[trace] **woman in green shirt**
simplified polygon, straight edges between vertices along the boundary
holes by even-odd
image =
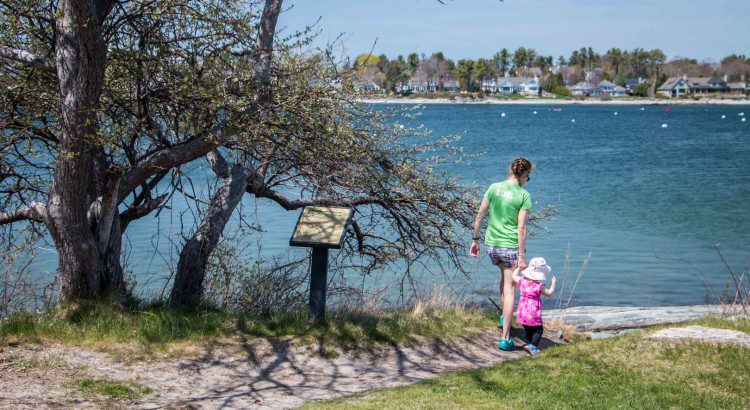
[[[494,183],[487,189],[474,222],[473,239],[470,250],[470,254],[475,257],[479,256],[480,248],[478,243],[482,220],[485,214],[489,209],[489,220],[485,236],[486,249],[494,265],[498,266],[502,272],[502,287],[503,311],[500,321],[502,328],[502,335],[498,348],[505,350],[513,350],[514,343],[510,336],[510,327],[514,306],[514,298],[515,286],[512,279],[512,273],[516,266],[520,265],[522,269],[526,267],[525,253],[526,232],[526,220],[531,207],[531,199],[529,194],[523,187],[530,179],[530,173],[533,166],[531,162],[524,158],[517,158],[511,165],[508,177],[505,181]]]

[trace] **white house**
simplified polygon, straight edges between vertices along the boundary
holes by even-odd
[[[627,92],[626,88],[617,85],[607,80],[601,80],[597,85],[596,89],[592,93],[592,95],[605,95],[614,97],[619,96],[625,96]]]
[[[578,83],[573,86],[568,87],[573,95],[579,96],[583,96],[592,95],[595,91],[595,87],[590,83],[586,81],[583,81]]]
[[[713,78],[703,77],[688,77],[684,75],[680,77],[670,77],[657,89],[657,93],[664,95],[670,98],[682,97],[688,94],[698,93],[703,94],[711,92],[712,88],[716,92],[724,91],[726,84],[722,87]]]
[[[539,79],[536,75],[534,78],[522,77],[502,77],[485,80],[482,85],[482,90],[494,93],[509,94],[537,95],[540,87]]]
[[[359,92],[370,92],[381,91],[382,87],[375,83],[371,81],[366,81],[368,82],[363,82],[356,85],[355,86],[355,90]]]

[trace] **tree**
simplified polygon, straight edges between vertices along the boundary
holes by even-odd
[[[473,76],[476,80],[480,88],[488,75],[491,71],[490,64],[486,59],[479,59],[475,62],[473,72]]]
[[[62,0],[55,4],[35,0],[21,4],[3,3],[3,16],[20,16],[5,21],[4,36],[11,45],[2,47],[2,83],[20,85],[2,96],[3,111],[14,119],[2,122],[4,143],[19,147],[25,138],[34,142],[14,156],[3,158],[9,168],[25,163],[25,170],[40,176],[37,181],[14,190],[0,217],[0,225],[26,220],[45,227],[58,250],[60,291],[63,300],[124,293],[124,281],[120,262],[121,236],[129,221],[156,208],[163,198],[151,198],[150,191],[165,176],[164,171],[201,157],[239,133],[235,123],[253,117],[268,94],[256,92],[268,86],[276,22],[282,1],[267,0],[261,14],[250,4],[232,5],[216,0],[205,6],[235,13],[236,20],[214,19],[204,15],[186,15],[182,2],[119,3],[109,0]],[[162,113],[147,111],[170,96],[176,106],[188,101],[174,101],[174,86],[191,84],[204,88],[193,105],[210,111],[212,96],[221,86],[216,79],[192,77],[196,69],[211,70],[227,63],[204,53],[225,47],[237,50],[236,64],[247,64],[253,76],[238,79],[235,86],[256,89],[248,103],[229,105],[223,109],[229,120],[219,124],[208,122],[201,131],[191,128],[180,129],[181,135],[170,141],[160,124],[149,121]],[[245,30],[255,38],[240,42],[234,33]],[[132,87],[126,90],[120,83],[130,80]],[[198,25],[208,24],[199,35]],[[125,202],[126,210],[121,214],[118,209]],[[198,38],[211,38],[211,44]],[[174,64],[165,61],[169,54]],[[177,53],[180,41],[184,48]]]
[[[474,74],[474,62],[471,60],[463,59],[459,60],[455,70],[455,74],[458,79],[463,80],[466,91],[472,91],[471,83],[472,77]]]
[[[733,54],[722,59],[720,66],[720,71],[728,76],[730,81],[745,81],[750,75],[750,60],[744,55],[739,55]]]
[[[529,48],[526,52],[526,59],[524,63],[522,64],[528,67],[533,67],[537,57],[537,53],[536,52],[533,48]]]
[[[622,50],[618,48],[612,48],[606,52],[604,58],[611,66],[615,70],[615,76],[620,75],[620,68],[623,62],[623,57]]]
[[[126,294],[121,263],[122,238],[133,221],[158,212],[170,212],[170,201],[177,197],[192,204],[196,222],[185,228],[170,299],[172,306],[193,307],[201,300],[206,264],[243,194],[266,199],[290,211],[312,204],[353,206],[358,211],[346,241],[361,269],[384,267],[402,257],[409,264],[420,262],[409,255],[446,256],[459,268],[464,245],[451,230],[470,225],[473,192],[434,171],[434,158],[430,146],[450,146],[443,141],[408,145],[415,133],[393,128],[393,117],[358,105],[350,85],[357,71],[340,69],[345,64],[331,61],[329,52],[302,56],[294,51],[310,41],[303,34],[275,40],[275,26],[283,1],[267,0],[260,5],[253,1],[199,0],[157,0],[146,2],[63,0],[55,4],[36,0],[2,4],[4,19],[0,69],[2,117],[0,121],[0,185],[5,195],[0,205],[0,236],[13,242],[20,223],[33,241],[49,235],[59,254],[60,293],[63,300]],[[210,191],[199,196],[186,169],[206,161],[211,167]],[[383,228],[394,234],[384,237]]]
[[[520,46],[513,54],[512,60],[513,62],[513,67],[517,70],[522,67],[527,63],[528,58],[528,54],[526,48]]]
[[[376,66],[381,62],[379,57],[369,53],[360,54],[360,55],[356,57],[355,62],[355,66]]]
[[[500,75],[504,76],[507,75],[511,62],[511,57],[509,51],[505,48],[501,48],[500,52],[496,53],[494,58],[496,61],[496,68],[500,71]]]
[[[412,73],[415,71],[418,66],[420,62],[420,59],[417,53],[412,53],[408,55],[407,60],[408,63],[411,68]]]
[[[580,56],[578,51],[574,50],[571,54],[569,61],[570,66],[582,66],[583,64],[581,60],[581,56]]]

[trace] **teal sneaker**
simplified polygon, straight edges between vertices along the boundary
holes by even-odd
[[[514,350],[515,345],[513,339],[501,339],[497,347],[498,349],[506,351],[510,351]]]

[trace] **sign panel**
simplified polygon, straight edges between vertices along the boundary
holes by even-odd
[[[290,246],[319,247],[339,249],[343,243],[344,234],[353,214],[353,208],[345,207],[307,206],[302,210],[290,242]]]

